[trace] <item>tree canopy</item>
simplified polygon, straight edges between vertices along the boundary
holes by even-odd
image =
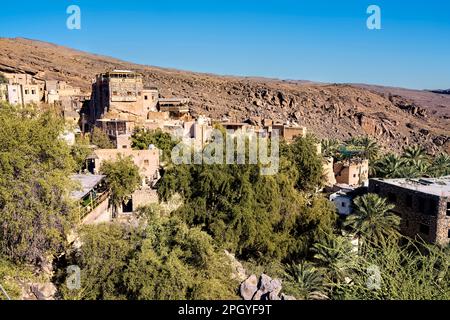
[[[136,229],[117,224],[108,224],[86,227],[81,232],[82,248],[72,256],[70,263],[77,264],[81,268],[82,286],[81,290],[69,290],[62,283],[61,291],[65,299],[123,299],[142,300],[185,299],[237,299],[236,290],[238,282],[232,280],[230,262],[224,254],[219,252],[208,235],[198,228],[190,228],[177,217],[161,217],[149,208],[142,208],[141,215],[148,223],[142,223],[140,228]]]
[[[98,127],[94,127],[92,132],[91,135],[91,143],[101,149],[114,149],[115,147],[113,143],[110,139],[108,135]]]
[[[3,104],[0,109],[0,253],[15,261],[37,263],[44,261],[47,255],[54,254],[63,250],[65,242],[65,233],[73,221],[72,205],[69,196],[71,182],[69,178],[75,165],[70,153],[70,149],[64,140],[60,138],[64,128],[62,121],[50,112],[39,112],[31,108],[14,107]]]
[[[132,195],[135,190],[137,190],[141,182],[141,178],[139,168],[134,163],[131,157],[123,157],[119,156],[115,161],[105,161],[100,168],[100,172],[106,176],[106,180],[111,193],[110,197],[112,205],[116,208],[124,201]]]
[[[132,148],[140,150],[144,150],[148,149],[150,145],[154,145],[159,149],[163,151],[163,160],[167,162],[170,158],[171,152],[177,143],[172,137],[169,133],[164,132],[160,129],[154,130],[146,130],[142,128],[137,128],[132,136]]]
[[[332,204],[321,195],[312,194],[299,190],[297,186],[307,189],[317,189],[320,185],[322,173],[322,163],[312,136],[298,139],[291,145],[282,145],[281,150],[279,172],[271,176],[261,175],[259,165],[216,164],[210,165],[179,165],[170,167],[163,175],[158,187],[158,192],[163,200],[168,200],[172,194],[180,193],[186,202],[175,214],[181,216],[188,225],[202,227],[219,245],[236,253],[241,259],[271,260],[296,259],[307,251],[307,247],[317,240],[321,231],[332,232],[336,218],[335,210]]]

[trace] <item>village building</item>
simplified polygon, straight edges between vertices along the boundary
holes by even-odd
[[[160,98],[158,89],[154,87],[145,87],[142,74],[128,70],[116,70],[109,72],[97,75],[96,79],[92,86],[92,91],[90,111],[90,120],[92,124],[99,119],[116,119],[143,122],[148,119],[151,114],[158,111],[167,112],[175,117],[180,117],[185,114],[189,113],[188,99],[184,98]]]
[[[339,184],[343,184],[351,186],[357,186],[365,184],[369,178],[369,161],[364,159],[353,159],[346,161],[341,161],[334,164],[333,169],[336,181]]]
[[[100,172],[102,164],[106,161],[115,161],[120,157],[127,158],[125,157],[130,157],[139,169],[142,177],[142,186],[153,186],[155,182],[159,179],[160,155],[160,150],[156,148],[154,148],[147,150],[117,149],[100,149],[94,150],[91,156],[87,160],[87,170],[93,174],[97,174]]]
[[[395,207],[392,211],[401,217],[401,231],[405,236],[414,237],[418,236],[431,243],[446,245],[450,242],[450,177],[444,177],[442,178],[402,179],[371,179],[369,183],[369,192],[378,194],[379,196],[387,198]]]
[[[2,100],[8,101],[10,104],[17,105],[34,104],[38,104],[43,100],[45,92],[45,82],[40,80],[34,79],[32,75],[27,74],[9,73],[5,73],[4,75],[8,82],[4,88],[3,86],[3,91],[7,93],[2,95]]]
[[[160,150],[152,147],[148,150],[116,149],[98,149],[93,151],[92,155],[87,158],[87,169],[91,174],[98,175],[100,172],[102,164],[106,161],[115,161],[121,157],[130,157],[139,169],[142,180],[141,187],[132,194],[129,200],[125,201],[118,209],[117,215],[130,214],[136,211],[139,207],[159,202],[156,190],[154,188],[160,177],[159,171],[160,167]]]
[[[80,99],[82,96],[80,88],[76,88],[72,87],[63,81],[53,80],[48,80],[46,81],[34,78],[32,75],[23,73],[5,73],[4,76],[8,80],[8,84],[4,84],[0,86],[0,100],[7,101],[11,104],[16,105],[39,104],[43,102],[50,104],[60,103],[65,107],[64,110],[74,110],[78,108],[71,108],[75,105],[81,106],[79,104],[75,103],[71,100],[82,101],[85,99]]]
[[[347,216],[354,213],[354,208],[353,203],[354,199],[367,193],[368,191],[367,187],[359,187],[357,188],[345,187],[333,193],[329,196],[329,200],[335,204],[337,211],[340,216]]]
[[[77,189],[71,193],[71,197],[77,204],[77,214],[78,222],[82,224],[93,224],[97,223],[108,222],[112,220],[112,212],[110,208],[109,197],[110,194],[105,179],[107,178],[103,175],[79,174],[71,176],[71,180],[78,184]]]

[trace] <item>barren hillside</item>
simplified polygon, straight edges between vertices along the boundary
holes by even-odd
[[[179,96],[190,97],[193,114],[204,114],[216,118],[228,117],[234,120],[247,120],[257,122],[266,117],[285,122],[294,122],[305,126],[318,137],[345,139],[355,136],[369,134],[390,150],[399,150],[407,144],[422,144],[432,153],[442,150],[450,151],[450,95],[421,91],[360,85],[339,85],[317,84],[299,81],[286,81],[258,78],[227,77],[174,70],[133,64],[115,59],[82,52],[43,42],[24,39],[10,39],[0,38],[0,72],[24,72],[32,74],[41,79],[59,79],[64,80],[89,92],[91,81],[95,74],[116,68],[136,70],[144,74],[146,84],[159,87],[163,96]]]

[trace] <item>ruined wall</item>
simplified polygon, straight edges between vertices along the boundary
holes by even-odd
[[[157,191],[153,189],[145,188],[144,188],[134,192],[132,196],[133,205],[133,209],[134,213],[139,207],[149,206],[147,205],[158,203],[159,199],[158,198]]]
[[[284,137],[286,141],[293,141],[295,138],[300,137],[305,137],[306,135],[306,128],[304,127],[285,127],[283,131],[283,137]]]

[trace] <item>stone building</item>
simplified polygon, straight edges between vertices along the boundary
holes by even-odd
[[[95,150],[87,160],[87,170],[93,174],[99,174],[102,164],[106,161],[115,161],[120,157],[130,157],[138,168],[139,168],[142,179],[142,186],[152,186],[159,178],[160,156],[160,150],[155,148],[148,150],[134,150],[126,148],[128,149],[101,149]]]
[[[149,87],[144,87],[143,78],[142,74],[127,70],[114,70],[97,76],[92,86],[92,91],[90,111],[90,117],[91,123],[95,123],[96,120],[104,118],[109,119],[116,119],[138,121],[143,121],[147,119],[149,112],[154,112],[158,110],[159,94],[157,88]]]
[[[405,235],[411,237],[419,236],[430,243],[434,243],[445,245],[450,242],[450,177],[435,179],[426,178],[420,179],[371,179],[369,183],[369,192],[377,194],[388,199],[388,201],[397,206],[392,210],[401,217],[401,232]]]
[[[9,73],[5,73],[4,76],[8,80],[7,89],[7,101],[11,104],[18,104],[22,105],[29,104],[37,104],[41,103],[44,99],[45,93],[45,82],[40,80],[34,79],[32,75],[27,74]]]
[[[128,200],[124,201],[118,209],[117,213],[119,216],[125,214],[130,214],[136,211],[139,207],[158,202],[158,198],[157,193],[154,187],[156,183],[160,178],[159,170],[160,166],[160,150],[155,148],[147,150],[117,149],[101,149],[95,150],[91,156],[87,160],[87,166],[89,171],[93,174],[97,174],[100,172],[102,164],[106,161],[114,161],[121,157],[131,157],[134,163],[139,169],[142,180],[140,188],[135,191]]]
[[[362,185],[368,181],[369,169],[369,160],[354,159],[349,161],[343,161],[335,163],[333,168],[335,177],[338,184],[343,184],[351,186],[355,186]]]
[[[296,126],[289,126],[282,124],[274,124],[266,128],[270,131],[271,133],[273,129],[279,130],[279,135],[289,143],[294,141],[297,137],[305,137],[307,133],[307,131],[306,127]]]

